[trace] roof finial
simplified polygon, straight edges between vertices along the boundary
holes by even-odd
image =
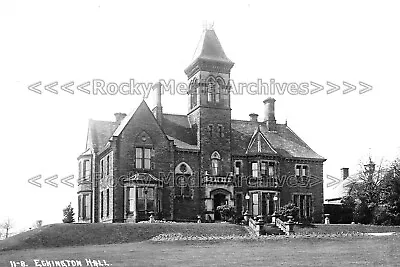
[[[204,22],[203,20],[203,29],[204,31],[209,30],[213,30],[214,28],[214,21],[210,22],[209,23],[206,19]]]

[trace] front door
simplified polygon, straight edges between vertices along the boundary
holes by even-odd
[[[221,214],[217,211],[217,207],[226,204],[226,195],[219,193],[214,195],[214,220],[221,220]]]

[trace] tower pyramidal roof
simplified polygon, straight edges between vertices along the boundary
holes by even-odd
[[[214,29],[204,29],[192,59],[192,63],[189,66],[185,71],[187,74],[193,70],[196,66],[203,65],[208,62],[209,63],[214,63],[226,66],[227,70],[233,67],[234,63],[227,57],[217,36]]]
[[[226,55],[218,38],[214,30],[212,29],[205,29],[202,34],[200,40],[196,49],[193,57],[193,61],[199,58],[202,59],[232,63],[233,63]]]

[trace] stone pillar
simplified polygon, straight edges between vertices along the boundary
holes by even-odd
[[[330,219],[329,218],[330,214],[324,214],[325,219],[324,220],[324,224],[330,224]]]
[[[244,219],[247,226],[249,223],[249,219],[251,216],[251,215],[247,210],[244,214]]]

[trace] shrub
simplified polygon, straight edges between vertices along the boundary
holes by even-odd
[[[284,221],[288,220],[288,216],[292,216],[296,221],[298,219],[298,215],[299,209],[294,203],[290,202],[289,203],[281,207],[280,211],[281,217]]]
[[[217,211],[220,212],[221,216],[221,218],[225,221],[233,220],[236,210],[235,212],[235,207],[227,205],[222,205],[217,207]]]

